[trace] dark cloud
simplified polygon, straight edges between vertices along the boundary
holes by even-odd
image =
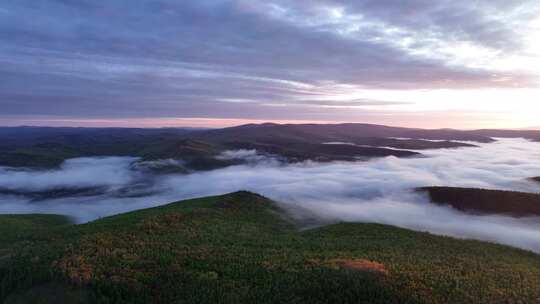
[[[6,114],[49,114],[53,105],[57,115],[71,115],[75,112],[90,116],[160,115],[167,113],[185,117],[199,115],[208,107],[221,110],[234,109],[237,115],[248,119],[257,108],[256,104],[283,103],[305,105],[310,96],[326,94],[317,88],[327,84],[345,84],[366,88],[399,89],[422,88],[463,88],[527,86],[537,79],[531,75],[515,72],[495,73],[489,70],[449,64],[440,58],[412,54],[411,49],[429,47],[423,39],[418,39],[407,50],[396,46],[392,36],[385,36],[388,29],[397,28],[438,42],[467,41],[502,52],[519,52],[520,36],[513,22],[522,17],[529,18],[530,13],[508,14],[509,20],[493,17],[530,5],[531,1],[477,1],[473,4],[460,1],[430,1],[424,0],[402,1],[358,1],[312,0],[297,2],[277,0],[262,3],[245,0],[168,1],[164,0],[126,1],[7,0],[0,4],[0,101]],[[255,103],[233,106],[222,99],[248,99]],[[342,30],[357,23],[365,23],[360,30],[348,35]],[[338,9],[344,17],[332,19],[328,14],[331,9]],[[325,105],[315,101],[312,105]]]
[[[414,31],[428,32],[435,36],[449,40],[470,41],[486,46],[509,51],[521,47],[521,36],[519,24],[537,16],[539,9],[536,1],[528,0],[478,0],[473,2],[467,1],[443,0],[438,1],[422,0],[411,0],[407,1],[393,0],[362,0],[358,1],[344,0],[310,0],[301,2],[297,8],[303,11],[313,11],[313,7],[334,7],[344,9],[345,13],[362,15],[374,20],[390,25]]]

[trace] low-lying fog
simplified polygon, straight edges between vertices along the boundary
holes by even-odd
[[[465,214],[446,207],[430,204],[426,195],[411,191],[414,187],[429,186],[456,186],[514,190],[540,193],[540,184],[529,182],[526,178],[540,175],[540,144],[520,139],[501,139],[496,143],[483,144],[478,148],[445,149],[422,151],[426,158],[380,158],[365,162],[347,163],[306,163],[286,165],[274,159],[258,155],[253,151],[230,151],[221,158],[245,158],[250,164],[211,171],[188,174],[153,175],[147,168],[161,164],[155,162],[133,166],[137,158],[117,157],[72,159],[65,162],[60,170],[40,171],[0,168],[0,189],[10,189],[13,194],[0,196],[0,213],[57,213],[70,215],[80,222],[89,221],[100,217],[189,198],[245,190],[256,192],[280,202],[298,217],[323,222],[341,221],[382,223],[439,234],[493,241],[540,252],[540,218],[518,219],[501,216],[479,216]],[[84,195],[74,192],[72,197],[42,198],[20,196],[20,192],[46,193],[49,189],[78,188]],[[180,164],[173,161],[163,161],[173,167]]]

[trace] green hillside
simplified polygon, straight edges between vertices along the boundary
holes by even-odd
[[[191,200],[115,216],[82,225],[71,225],[63,217],[34,215],[24,216],[0,216],[0,300],[7,304],[20,303],[319,303],[535,303],[540,299],[540,256],[529,252],[484,242],[459,240],[375,224],[337,224],[309,230],[299,230],[274,203],[258,195],[246,192],[239,192],[226,195]]]

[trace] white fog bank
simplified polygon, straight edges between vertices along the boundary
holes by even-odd
[[[68,160],[60,170],[42,171],[0,169],[0,188],[40,190],[59,187],[108,186],[110,191],[93,196],[64,198],[35,202],[20,196],[0,196],[0,213],[58,213],[70,215],[80,222],[88,221],[101,217],[132,210],[154,206],[187,198],[226,193],[241,190],[249,190],[266,196],[295,211],[295,216],[302,217],[300,210],[304,209],[323,222],[347,221],[352,222],[375,222],[444,235],[492,241],[540,252],[540,218],[518,219],[501,216],[478,216],[462,213],[449,208],[431,204],[425,195],[411,191],[414,187],[431,186],[451,186],[514,190],[529,192],[540,192],[540,184],[528,181],[529,177],[540,176],[540,143],[530,142],[523,139],[501,139],[496,143],[482,144],[477,148],[444,149],[422,151],[426,158],[400,158],[390,157],[374,159],[366,162],[306,163],[288,165],[257,155],[255,151],[228,152],[220,157],[248,158],[249,164],[211,171],[183,175],[149,176],[129,165],[137,159],[120,157],[104,158],[91,158]]]

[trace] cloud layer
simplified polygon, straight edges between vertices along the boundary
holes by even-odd
[[[271,119],[351,120],[355,117],[385,116],[377,113],[402,102],[394,100],[372,100],[371,95],[348,97],[351,92],[367,89],[412,89],[517,88],[537,86],[537,52],[530,49],[531,41],[540,30],[539,7],[535,0],[521,1],[424,1],[325,0],[291,1],[276,0],[260,2],[242,0],[170,1],[166,0],[108,1],[19,0],[1,2],[0,7],[0,100],[3,117],[131,118],[136,117],[201,117]],[[343,114],[343,107],[348,108],[351,115]],[[288,106],[292,111],[283,111],[283,105]]]
[[[412,191],[415,187],[437,185],[516,190],[530,192],[540,192],[540,185],[527,180],[528,177],[540,175],[540,144],[520,139],[502,139],[497,142],[483,145],[479,148],[444,149],[423,151],[428,157],[411,159],[390,157],[355,163],[306,163],[287,165],[249,150],[229,152],[221,156],[231,158],[249,158],[250,164],[211,171],[184,175],[176,174],[154,176],[136,166],[130,166],[134,158],[91,158],[68,160],[59,171],[42,172],[26,170],[17,172],[7,168],[0,169],[0,187],[21,190],[34,191],[62,187],[109,186],[108,191],[103,194],[85,197],[71,197],[35,202],[20,196],[1,196],[0,213],[21,213],[40,212],[68,214],[83,222],[113,214],[157,205],[187,198],[226,193],[239,190],[249,190],[263,194],[279,202],[300,220],[319,224],[340,221],[363,222],[376,222],[445,235],[493,241],[540,252],[540,223],[537,218],[517,219],[501,216],[478,216],[464,214],[449,208],[430,204],[426,196]]]

